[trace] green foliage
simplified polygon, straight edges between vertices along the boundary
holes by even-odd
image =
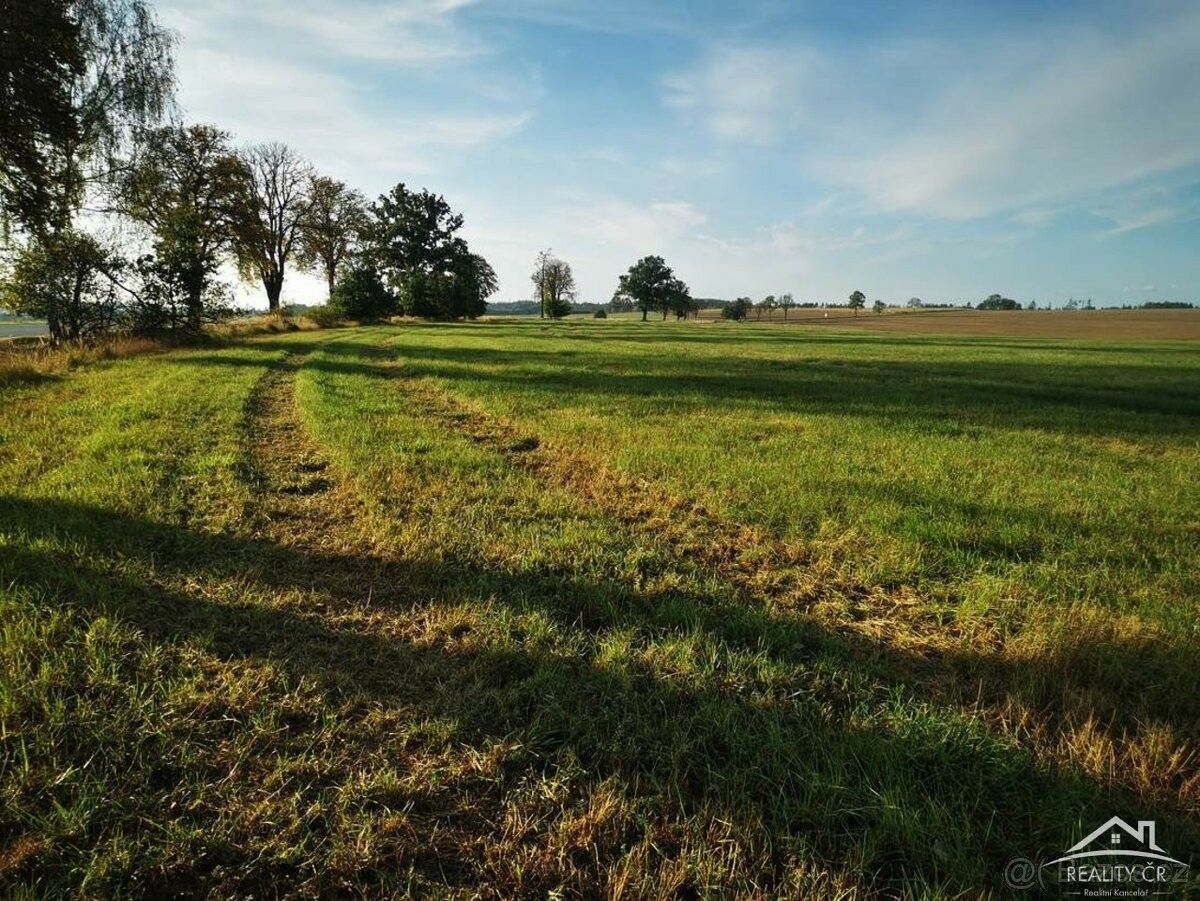
[[[299,251],[301,263],[307,267],[318,267],[325,277],[331,294],[342,271],[361,246],[362,238],[368,223],[365,200],[361,194],[340,181],[322,176],[314,176],[307,189],[308,206],[301,222]]]
[[[976,309],[993,311],[1002,310],[1021,310],[1021,305],[1019,302],[1008,298],[1005,298],[998,294],[993,294],[978,304]]]
[[[385,319],[400,312],[398,300],[387,288],[374,270],[365,266],[357,266],[348,270],[335,286],[328,305],[330,311],[339,317],[360,321],[372,321]]]
[[[309,211],[308,189],[313,178],[311,166],[291,148],[279,141],[252,146],[241,154],[242,165],[249,174],[248,198],[233,234],[233,244],[240,274],[245,280],[259,280],[264,287],[270,312],[279,312],[282,290],[288,266],[297,256],[302,263],[306,258],[299,250],[302,230]]]
[[[414,192],[401,183],[370,206],[370,222],[366,228],[365,258],[381,275],[388,286],[399,298],[402,310],[406,315],[438,319],[476,318],[486,312],[486,301],[498,288],[495,272],[481,256],[471,253],[465,241],[457,235],[463,224],[462,216],[453,212],[444,198],[426,191]]]
[[[113,276],[125,265],[118,255],[95,238],[79,232],[68,230],[57,234],[34,238],[19,250],[10,271],[0,284],[0,307],[22,315],[46,319],[52,340],[71,341],[102,334],[121,324],[122,304]]]
[[[195,332],[211,317],[212,299],[220,294],[215,276],[238,231],[243,228],[252,195],[250,172],[233,151],[228,134],[210,125],[193,125],[156,128],[145,135],[138,155],[120,181],[119,200],[121,211],[147,228],[153,237],[155,261],[151,273],[158,305],[177,303],[166,295],[175,291],[187,312],[185,325]]]
[[[171,334],[196,334],[203,326],[222,321],[233,315],[232,296],[227,287],[215,280],[206,280],[198,299],[194,300],[190,294],[191,286],[184,282],[180,267],[169,259],[147,255],[136,260],[128,270],[133,279],[125,283],[124,315],[120,324],[123,329],[137,335],[160,336]]]
[[[676,277],[671,269],[660,256],[646,256],[631,266],[627,273],[620,276],[618,287],[614,295],[614,302],[629,302],[642,313],[642,320],[646,322],[648,311],[659,311],[665,320],[668,313],[674,313],[681,318],[689,313],[693,308],[688,286]]]
[[[855,290],[849,297],[848,306],[855,311],[856,316],[858,311],[864,307],[866,302],[866,296],[860,290]]]
[[[572,306],[570,301],[564,298],[548,298],[545,303],[545,311],[547,318],[556,319],[562,319],[571,314],[572,310]]]
[[[567,262],[556,257],[547,249],[538,254],[535,269],[531,276],[535,301],[539,304],[539,316],[555,319],[563,318],[571,313],[571,301],[576,297],[577,291],[572,269]]]
[[[70,145],[79,130],[68,86],[82,74],[83,66],[78,26],[72,19],[68,0],[6,0],[0,4],[0,148],[0,223],[15,222],[28,231],[38,232],[55,225],[53,148]]]
[[[721,318],[733,321],[744,321],[748,316],[754,305],[750,298],[746,297],[739,297],[721,309]]]
[[[607,319],[609,314],[603,309],[597,309],[593,314],[593,319]]]

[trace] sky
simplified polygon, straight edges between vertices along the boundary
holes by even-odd
[[[239,142],[284,140],[320,169],[375,197],[398,182],[440,193],[466,218],[465,236],[499,273],[499,300],[527,299],[535,254],[547,247],[572,264],[583,301],[607,301],[621,272],[643,255],[660,253],[699,298],[792,293],[798,301],[841,301],[857,288],[873,300],[976,301],[992,293],[1057,305],[1073,296],[1105,306],[1200,297],[1200,3],[1163,0],[862,3],[794,0],[665,0],[157,0],[162,19],[178,33],[179,96],[186,119],[228,128]],[[290,275],[284,298],[318,303],[325,293],[318,279]]]

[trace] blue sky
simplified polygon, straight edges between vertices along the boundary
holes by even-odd
[[[374,196],[398,181],[439,191],[467,218],[467,238],[497,267],[503,300],[524,298],[536,251],[548,246],[573,264],[584,300],[607,300],[622,270],[643,254],[661,253],[699,297],[791,292],[800,300],[841,300],[855,288],[887,301],[979,299],[993,292],[1057,304],[1074,295],[1108,305],[1200,296],[1200,4],[1163,2],[824,3],[772,0],[641,3],[574,0],[159,0],[163,19],[179,32],[180,97],[188,118],[225,126],[243,141],[284,140],[321,168]],[[294,300],[321,297],[317,279],[294,278],[284,292]]]

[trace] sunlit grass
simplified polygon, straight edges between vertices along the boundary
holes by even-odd
[[[1197,801],[1194,573],[1197,354],[1186,347],[867,337],[705,325],[602,322],[382,327],[300,335],[88,365],[8,394],[0,418],[0,803],[0,879],[37,894],[331,894],[757,896],[899,893],[938,896],[1001,890],[1006,860],[1065,845],[1113,812],[1158,819],[1165,848],[1194,847]]]

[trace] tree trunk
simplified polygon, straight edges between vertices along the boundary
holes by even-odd
[[[331,299],[335,288],[336,276],[336,266],[332,265],[328,265],[326,268],[326,272],[329,295]]]
[[[648,308],[643,306],[642,311],[642,317],[641,321],[646,322],[648,319]]]
[[[283,276],[281,272],[276,273],[268,273],[263,275],[262,279],[268,300],[268,308],[270,313],[277,313],[280,309],[280,302],[283,280]]]

